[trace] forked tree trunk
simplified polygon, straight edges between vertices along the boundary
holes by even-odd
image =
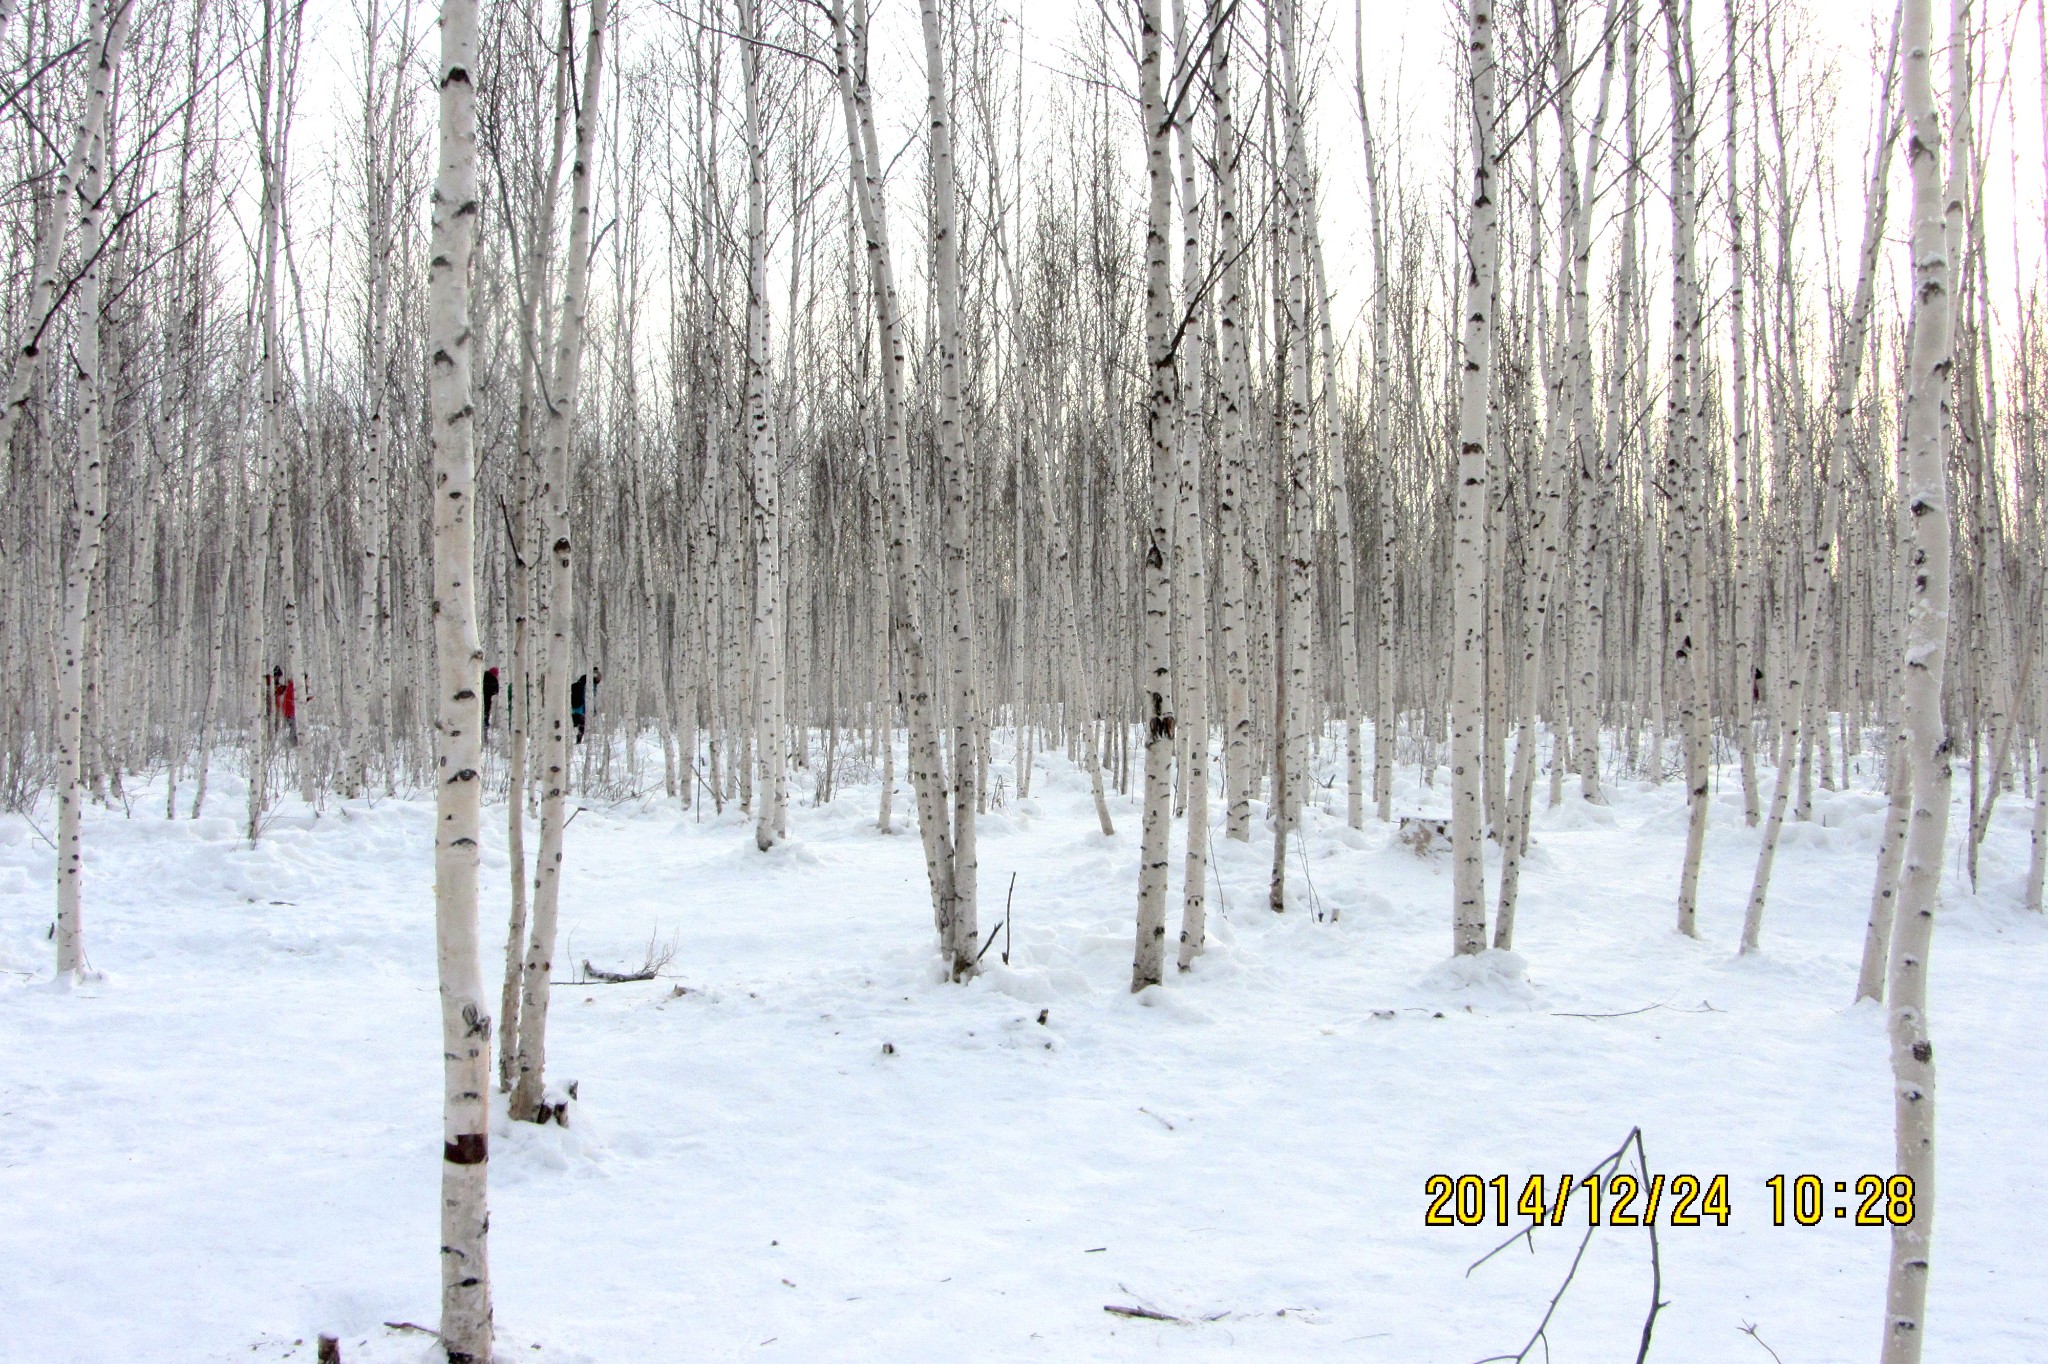
[[[577,106],[575,148],[571,174],[571,220],[564,292],[560,306],[553,369],[545,400],[543,493],[548,503],[548,555],[551,566],[548,600],[549,643],[543,687],[547,716],[544,789],[531,928],[522,981],[518,1053],[510,1110],[516,1119],[537,1120],[543,1109],[546,1025],[559,904],[572,744],[569,705],[573,628],[572,533],[569,514],[570,443],[577,409],[584,344],[589,262],[592,249],[592,177],[608,0],[591,0],[581,98]]]
[[[510,892],[510,909],[498,1031],[498,1082],[509,1093],[516,1077],[525,950],[529,915],[526,813],[534,708],[533,647],[534,521],[532,470],[540,457],[534,447],[546,344],[540,318],[553,236],[561,166],[568,140],[571,9],[562,7],[554,58],[554,109],[549,157],[530,220],[524,257],[520,263],[519,370],[513,509],[508,519],[512,582],[513,644],[508,681],[502,693],[508,742],[506,815]]]

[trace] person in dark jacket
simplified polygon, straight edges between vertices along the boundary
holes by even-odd
[[[499,668],[493,666],[486,669],[482,681],[482,725],[484,736],[488,736],[490,728],[494,702],[500,690]]]
[[[571,719],[576,731],[576,742],[581,743],[584,739],[586,724],[586,675],[580,675],[572,682],[569,695]],[[601,682],[601,670],[593,667],[587,677],[589,691],[593,692]]]

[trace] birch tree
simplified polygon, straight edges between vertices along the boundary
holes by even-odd
[[[545,393],[543,494],[547,501],[550,573],[547,610],[548,648],[542,687],[546,708],[543,799],[531,927],[522,982],[516,1073],[510,1103],[514,1118],[538,1122],[544,1113],[545,1036],[560,894],[572,746],[569,709],[573,620],[572,528],[570,521],[571,436],[576,416],[583,358],[592,236],[593,174],[609,0],[590,0],[571,174],[570,230],[552,367]]]
[[[492,1359],[493,1331],[487,1248],[490,1019],[479,962],[477,887],[481,830],[481,658],[475,608],[473,336],[468,294],[479,210],[475,112],[478,8],[474,0],[443,0],[439,62],[440,146],[433,198],[429,357],[432,393],[434,623],[437,693],[437,765],[435,863],[436,931],[444,1064],[443,1155],[441,1185],[441,1340],[450,1364],[487,1364]]]
[[[786,837],[788,784],[784,734],[780,477],[777,435],[772,414],[770,316],[767,288],[766,192],[760,82],[761,27],[758,0],[741,0],[741,45],[748,175],[747,251],[748,259],[746,422],[750,439],[752,524],[755,547],[754,657],[761,795],[757,813],[756,844],[764,852]]]
[[[1144,792],[1133,992],[1160,983],[1163,972],[1166,892],[1168,887],[1175,711],[1171,664],[1172,579],[1174,554],[1177,383],[1174,296],[1170,272],[1170,200],[1172,184],[1168,153],[1174,122],[1168,111],[1163,71],[1163,33],[1159,0],[1140,0],[1138,10],[1140,103],[1146,149],[1147,216],[1145,221],[1146,301],[1145,341],[1148,379],[1149,500],[1143,554],[1142,720],[1145,737]]]
[[[81,912],[82,848],[81,809],[85,794],[81,779],[85,679],[93,666],[89,648],[93,583],[100,567],[106,490],[102,424],[100,326],[105,89],[113,74],[108,16],[99,0],[94,0],[88,24],[102,56],[92,73],[95,89],[80,129],[85,154],[76,162],[75,194],[63,194],[58,201],[58,216],[76,219],[81,265],[77,281],[77,320],[71,351],[78,445],[71,510],[75,531],[65,578],[57,669],[56,797],[58,817],[57,908],[54,932],[56,979],[67,984],[84,972]]]
[[[967,436],[962,413],[960,268],[951,99],[937,0],[922,0],[921,11],[927,79],[927,116],[933,189],[931,234],[934,258],[939,395],[937,421],[943,491],[942,559],[949,634],[947,656],[951,718],[951,866],[939,914],[941,946],[952,980],[963,980],[975,973],[979,942],[977,908],[977,703],[975,684],[973,602],[968,582],[969,479]]]
[[[1942,703],[1950,609],[1950,522],[1943,452],[1951,362],[1950,257],[1940,174],[1942,134],[1931,81],[1931,0],[1902,0],[1901,83],[1907,130],[1907,167],[1911,189],[1913,306],[1905,427],[1907,494],[1913,532],[1906,548],[1909,584],[1901,746],[1909,750],[1913,800],[1892,936],[1887,997],[1895,1105],[1895,1170],[1913,1180],[1915,1202],[1912,1220],[1892,1227],[1882,1357],[1884,1364],[1913,1364],[1921,1358],[1934,1205],[1934,1064],[1926,1012],[1928,956],[1940,883],[1950,799],[1950,756]]]
[[[1485,580],[1488,447],[1488,393],[1492,371],[1494,295],[1498,240],[1495,180],[1495,91],[1498,79],[1491,0],[1469,0],[1466,12],[1468,31],[1468,81],[1472,142],[1471,187],[1467,204],[1465,252],[1461,265],[1462,321],[1458,410],[1454,545],[1452,565],[1451,751],[1454,954],[1475,954],[1487,946],[1483,848],[1485,828],[1482,716],[1485,682]]]

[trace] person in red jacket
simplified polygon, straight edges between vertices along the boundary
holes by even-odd
[[[287,736],[287,742],[296,748],[298,741],[295,708],[295,685],[293,680],[286,677],[281,666],[274,668],[270,680],[270,697],[266,708],[274,728],[281,723]]]

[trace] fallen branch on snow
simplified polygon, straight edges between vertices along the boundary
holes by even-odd
[[[1127,1318],[1150,1320],[1183,1324],[1190,1324],[1189,1319],[1139,1306],[1107,1304],[1102,1308],[1105,1312]]]
[[[640,967],[625,971],[611,971],[595,967],[587,958],[582,961],[582,978],[571,984],[610,984],[629,983],[654,979],[672,962],[677,950],[674,940],[666,944],[659,944],[655,935],[651,933]]]

